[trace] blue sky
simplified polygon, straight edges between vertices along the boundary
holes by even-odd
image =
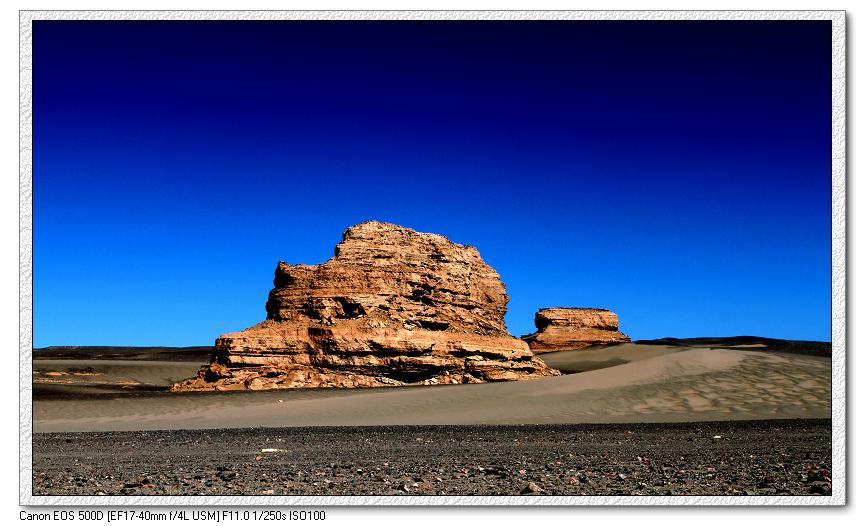
[[[545,306],[603,306],[619,313],[622,330],[635,338],[747,335],[823,340],[830,338],[831,150],[830,22],[94,22],[36,21],[33,30],[34,214],[34,345],[198,345],[261,321],[276,262],[315,263],[328,259],[344,228],[367,219],[388,221],[474,245],[504,279],[511,298],[506,323],[513,334],[532,333],[534,311]]]

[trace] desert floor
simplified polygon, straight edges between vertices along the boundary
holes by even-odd
[[[196,354],[163,350],[149,354],[97,350],[93,355],[64,356],[62,348],[34,361],[33,493],[44,495],[266,495],[301,494],[358,495],[831,495],[830,359],[826,351],[785,352],[755,344],[676,343],[638,343],[546,354],[541,359],[568,374],[539,380],[482,384],[345,390],[331,389],[212,393],[169,393],[170,383],[194,375],[203,362]]]
[[[466,385],[344,390],[331,389],[217,393],[170,393],[163,391],[171,382],[194,375],[202,362],[183,361],[89,360],[44,359],[34,361],[33,428],[35,432],[119,431],[264,427],[321,426],[629,423],[818,418],[830,418],[831,361],[829,357],[762,350],[760,346],[681,346],[622,344],[617,346],[540,355],[548,364],[570,374],[537,380]]]
[[[33,493],[40,495],[519,495],[831,495],[831,426],[829,420],[764,420],[661,424],[576,424],[564,425],[315,427],[34,434]]]

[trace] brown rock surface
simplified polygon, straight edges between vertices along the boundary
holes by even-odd
[[[522,337],[534,353],[539,353],[566,350],[575,350],[599,344],[607,344],[629,342],[631,338],[618,331],[618,316],[608,309],[559,307],[541,309],[536,313],[535,322],[538,332]]]
[[[210,364],[202,368],[197,377],[174,385],[173,390],[218,390],[308,387],[367,387],[412,384],[468,383],[541,377],[561,374],[534,356],[526,343],[510,335],[503,324],[508,296],[497,272],[482,260],[476,248],[453,243],[443,236],[418,232],[393,224],[370,221],[347,228],[330,261],[316,265],[279,263],[266,306],[267,320],[242,331],[219,336]]]

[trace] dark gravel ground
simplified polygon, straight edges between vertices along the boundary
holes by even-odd
[[[214,495],[229,494],[406,495],[517,495],[521,494],[616,495],[831,495],[831,424],[829,420],[762,421],[665,424],[477,426],[441,426],[277,428],[129,432],[36,434],[33,441],[34,495]]]

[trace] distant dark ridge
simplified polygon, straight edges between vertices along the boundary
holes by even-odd
[[[639,344],[679,346],[707,346],[725,348],[732,348],[743,345],[762,345],[766,347],[755,349],[779,352],[787,352],[820,356],[831,356],[831,342],[788,340],[754,336],[734,336],[726,337],[675,338],[669,337],[652,340],[640,340],[633,342]]]
[[[213,346],[199,346],[177,347],[155,346],[50,346],[42,348],[33,348],[33,358],[44,359],[101,359],[134,360],[183,361],[199,361],[203,363],[208,361],[213,350]]]

